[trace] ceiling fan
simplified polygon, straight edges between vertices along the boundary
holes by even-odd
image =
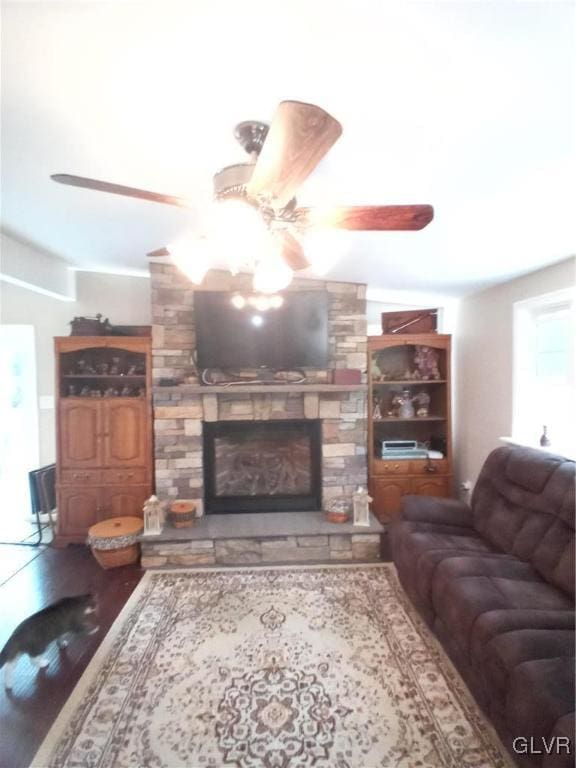
[[[235,137],[250,156],[249,162],[228,166],[214,174],[214,198],[218,203],[229,202],[240,203],[243,209],[256,211],[260,223],[273,238],[275,257],[255,259],[255,289],[274,293],[289,283],[293,272],[310,266],[301,241],[302,236],[314,230],[332,228],[351,230],[421,230],[433,219],[433,208],[429,205],[353,206],[322,208],[299,207],[295,195],[298,189],[341,135],[343,126],[321,107],[297,101],[284,101],[279,104],[270,125],[257,121],[243,121],[236,126]],[[60,183],[186,208],[192,207],[191,202],[183,198],[67,174],[55,174],[50,177]],[[171,246],[150,252],[149,257],[176,256]],[[267,268],[269,280],[257,280],[258,270]],[[196,273],[200,283],[209,265]],[[186,257],[193,261],[198,255],[190,252]],[[270,279],[275,268],[277,280]],[[182,258],[175,261],[183,268]]]

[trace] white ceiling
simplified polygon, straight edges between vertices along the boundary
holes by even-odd
[[[87,269],[146,269],[146,252],[174,241],[198,227],[201,216],[171,207],[58,185],[48,179],[51,173],[72,173],[192,198],[200,204],[210,192],[213,171],[247,157],[231,135],[236,122],[251,118],[269,120],[280,99],[297,99],[320,104],[343,124],[345,132],[299,195],[300,202],[367,204],[432,203],[436,218],[423,232],[345,234],[346,253],[330,276],[367,282],[374,288],[439,292],[456,297],[559,260],[576,253],[574,198],[576,124],[575,3],[552,0],[437,1],[333,0],[189,0],[185,2],[48,2],[2,2],[2,225],[5,230]]]

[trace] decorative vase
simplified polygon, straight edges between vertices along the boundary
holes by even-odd
[[[552,444],[548,436],[547,431],[547,427],[545,424],[543,427],[543,432],[539,440],[540,446],[544,447],[548,447]]]

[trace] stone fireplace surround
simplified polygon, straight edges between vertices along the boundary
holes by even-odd
[[[232,421],[316,419],[321,421],[321,454],[322,504],[324,508],[331,498],[342,495],[350,496],[358,486],[367,484],[366,428],[367,384],[337,385],[331,383],[331,370],[341,368],[366,369],[366,286],[352,283],[295,279],[289,290],[321,290],[327,292],[329,299],[329,370],[306,370],[307,382],[299,384],[277,384],[263,383],[205,386],[200,384],[194,362],[195,336],[193,308],[195,290],[227,290],[251,293],[251,275],[233,275],[215,270],[208,274],[201,288],[193,287],[174,265],[151,263],[153,344],[154,429],[156,492],[161,500],[188,499],[195,501],[198,517],[204,514],[203,428],[206,422]],[[174,386],[160,386],[160,379],[171,379],[181,382]],[[366,532],[374,550],[374,535]],[[341,531],[336,525],[335,535]]]

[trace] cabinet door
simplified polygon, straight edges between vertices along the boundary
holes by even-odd
[[[65,399],[60,402],[60,462],[62,467],[73,468],[96,467],[102,464],[101,418],[101,403],[97,401],[87,398],[83,399]]]
[[[144,503],[150,494],[150,486],[143,486],[125,487],[116,489],[109,487],[103,491],[104,497],[104,501],[102,510],[100,514],[100,519],[105,519],[114,517],[131,516],[142,517],[143,514],[142,509]]]
[[[147,454],[146,409],[148,404],[143,400],[127,399],[123,401],[117,400],[104,403],[104,466],[114,467],[119,466],[147,466]]]
[[[58,491],[58,532],[65,536],[85,536],[90,526],[94,525],[100,519],[100,488],[78,487],[74,488],[60,487]]]
[[[402,505],[402,497],[406,494],[410,493],[410,482],[407,478],[379,477],[372,479],[371,488],[371,494],[373,498],[372,510],[378,519],[382,522],[389,521],[398,516]]]
[[[450,496],[450,491],[451,479],[448,477],[437,477],[429,476],[411,480],[411,489],[410,493],[417,495],[421,495],[441,497],[446,497]]]

